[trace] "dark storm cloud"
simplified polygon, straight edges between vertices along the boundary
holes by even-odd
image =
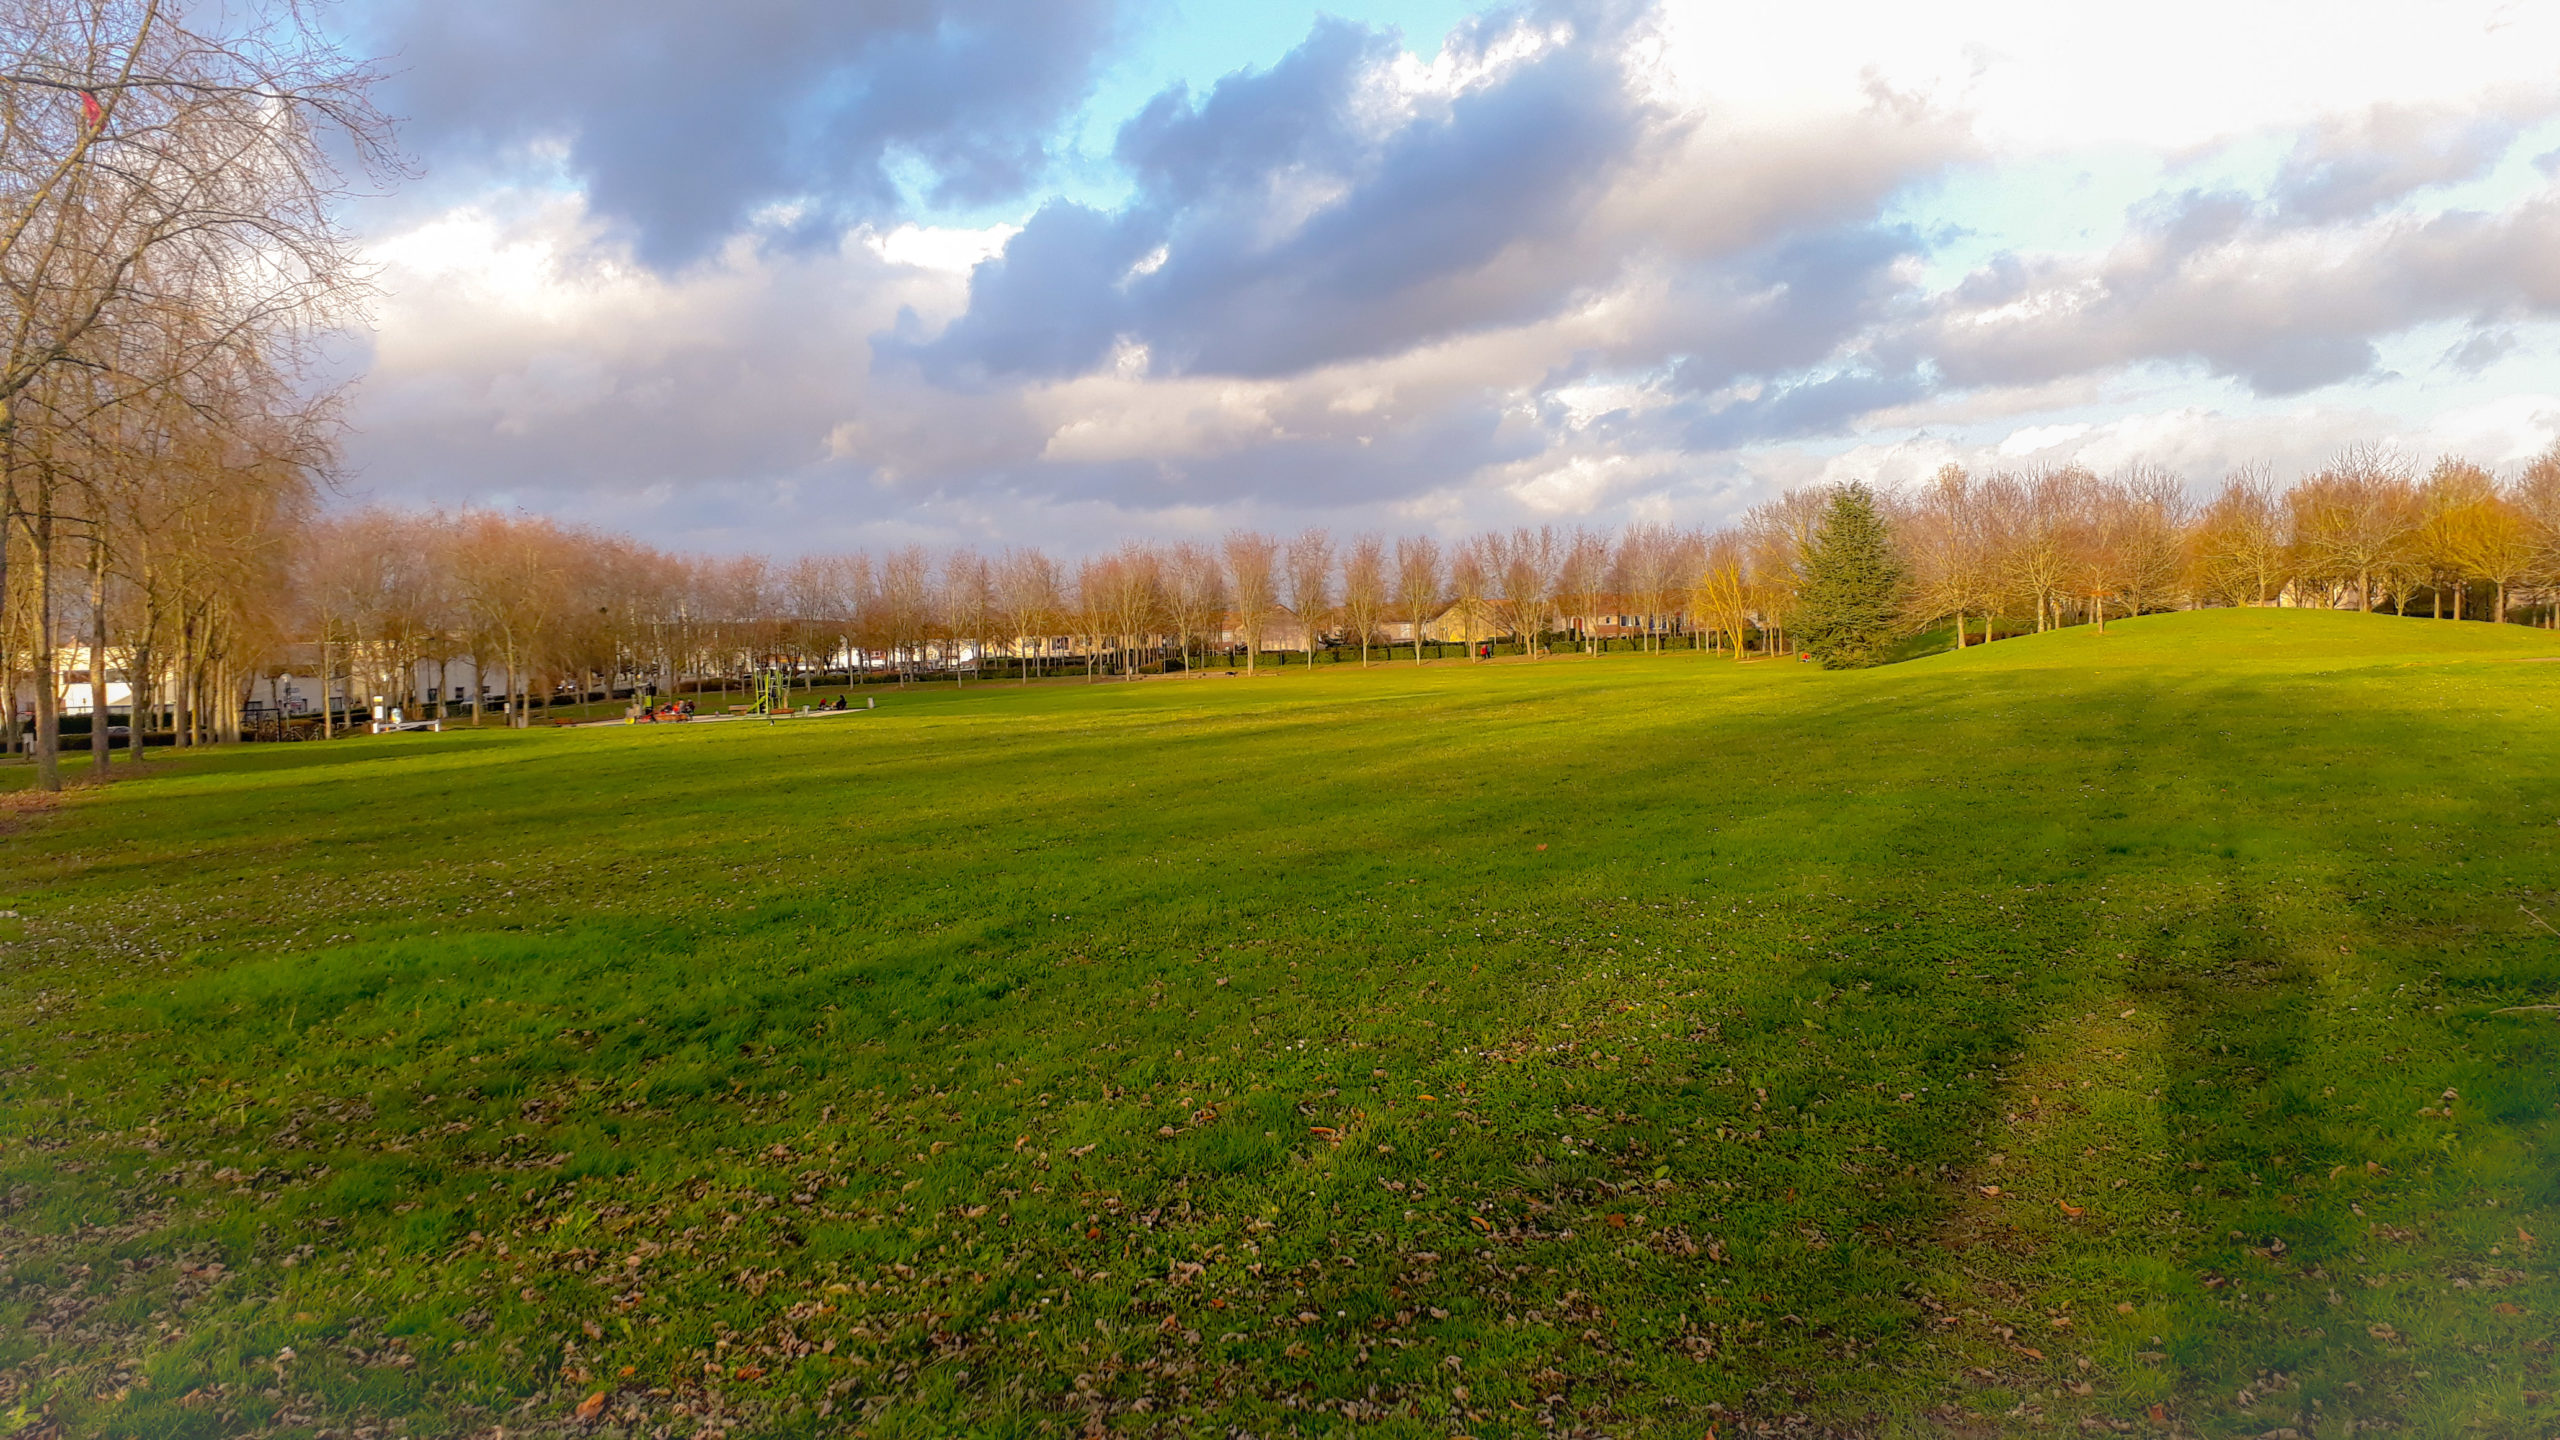
[[[1616,54],[1598,37],[1579,36],[1445,102],[1425,95],[1403,123],[1382,124],[1364,111],[1381,103],[1379,69],[1395,51],[1383,36],[1330,20],[1271,71],[1226,78],[1198,103],[1179,90],[1160,97],[1123,129],[1117,152],[1139,181],[1139,195],[1117,216],[1052,204],[975,276],[969,313],[930,342],[891,341],[883,358],[913,358],[935,376],[1065,376],[1100,365],[1121,337],[1148,347],[1152,373],[1270,376],[1403,350],[1472,329],[1536,319],[1611,271],[1624,256],[1570,245],[1588,207],[1634,160],[1656,120],[1631,94]],[[1451,38],[1454,52],[1500,37],[1479,33]]]
[[[1931,393],[1932,385],[1918,372],[1882,374],[1860,370],[1775,386],[1751,399],[1693,416],[1679,438],[1687,448],[1713,452],[1747,445],[1847,433],[1859,418],[1878,410],[1923,399]]]
[[[1898,262],[1921,252],[1921,240],[1905,227],[1864,224],[1787,237],[1729,263],[1688,273],[1643,343],[1677,354],[1671,368],[1674,389],[1695,395],[1710,392],[1745,379],[1820,365],[1913,297],[1912,283],[1897,273]]]
[[[884,214],[897,202],[896,168],[913,163],[938,204],[982,202],[1016,195],[1045,165],[1044,136],[1085,94],[1096,55],[1112,27],[1114,0],[874,0],[826,4],[773,0],[383,0],[367,17],[394,49],[391,105],[411,117],[407,141],[430,162],[472,167],[510,144],[559,138],[596,214],[628,227],[640,257],[658,265],[694,260],[774,202],[807,202],[810,227]]]

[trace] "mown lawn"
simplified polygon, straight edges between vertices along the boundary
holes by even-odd
[[[2560,1024],[2560,965],[2560,663],[2560,636],[2473,624],[2259,610],[2156,617],[1852,674],[1673,655],[885,695],[877,713],[797,723],[383,737],[190,757],[51,809],[0,809],[0,1300],[0,1434],[668,1433],[1433,1435],[2071,1432],[2544,1436],[2560,1426]]]

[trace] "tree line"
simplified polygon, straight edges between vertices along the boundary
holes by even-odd
[[[0,4],[0,545],[0,686],[9,697],[9,744],[32,753],[41,787],[57,788],[65,652],[113,660],[150,692],[169,697],[158,722],[194,740],[229,733],[244,683],[286,643],[295,605],[291,562],[333,458],[333,399],[311,374],[317,346],[363,303],[364,275],[334,210],[348,189],[398,172],[389,125],[367,98],[374,77],[317,30],[308,8],[282,0],[197,8],[154,0],[7,0]],[[89,741],[100,764],[108,759],[109,727],[92,724]],[[21,735],[20,692],[31,706]]]
[[[2374,451],[2355,451],[2281,489],[2263,469],[2242,470],[2201,501],[2172,473],[2144,467],[2105,477],[2074,466],[1976,476],[1952,465],[1922,484],[1877,494],[1858,486],[1807,488],[1757,506],[1728,526],[1522,527],[1462,537],[1230,533],[1218,541],[1132,542],[1070,562],[1031,547],[768,558],[690,556],[540,517],[368,510],[326,515],[282,503],[228,516],[237,533],[137,528],[132,556],[255,579],[224,587],[222,684],[232,712],[280,673],[326,677],[338,692],[519,725],[555,700],[729,686],[762,669],[819,678],[1115,676],[1320,660],[1415,663],[1453,646],[1472,659],[1488,641],[1520,653],[1687,645],[1745,659],[1806,651],[1831,664],[1872,663],[1899,637],[1934,631],[1956,645],[2188,606],[2291,604],[2549,625],[2560,584],[2560,446],[2507,480],[2452,458],[2421,472]],[[23,565],[12,605],[11,665],[32,664],[46,622],[92,638],[116,670],[151,678],[165,636],[205,645],[152,585],[157,571],[110,550],[97,566],[56,573],[49,600]],[[229,732],[172,713],[207,701],[177,699],[156,720],[195,742]]]

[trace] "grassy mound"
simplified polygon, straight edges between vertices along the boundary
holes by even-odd
[[[2520,629],[2275,610],[2149,617],[1848,674],[1673,654],[890,696],[874,714],[788,724],[405,736],[194,757],[50,810],[0,814],[0,1205],[0,1432],[179,1435],[351,1430],[399,1415],[410,1435],[583,1426],[606,1432],[1614,1434],[2102,1428],[2164,1434],[2547,1431],[2560,1207],[2560,1026],[2520,1007],[2560,1001],[2560,744],[2560,640]]]

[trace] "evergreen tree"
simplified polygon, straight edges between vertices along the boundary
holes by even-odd
[[[1826,668],[1855,668],[1877,664],[1884,646],[1893,636],[1901,606],[1905,572],[1872,492],[1861,483],[1837,488],[1803,557],[1803,579],[1794,624],[1806,647]]]

